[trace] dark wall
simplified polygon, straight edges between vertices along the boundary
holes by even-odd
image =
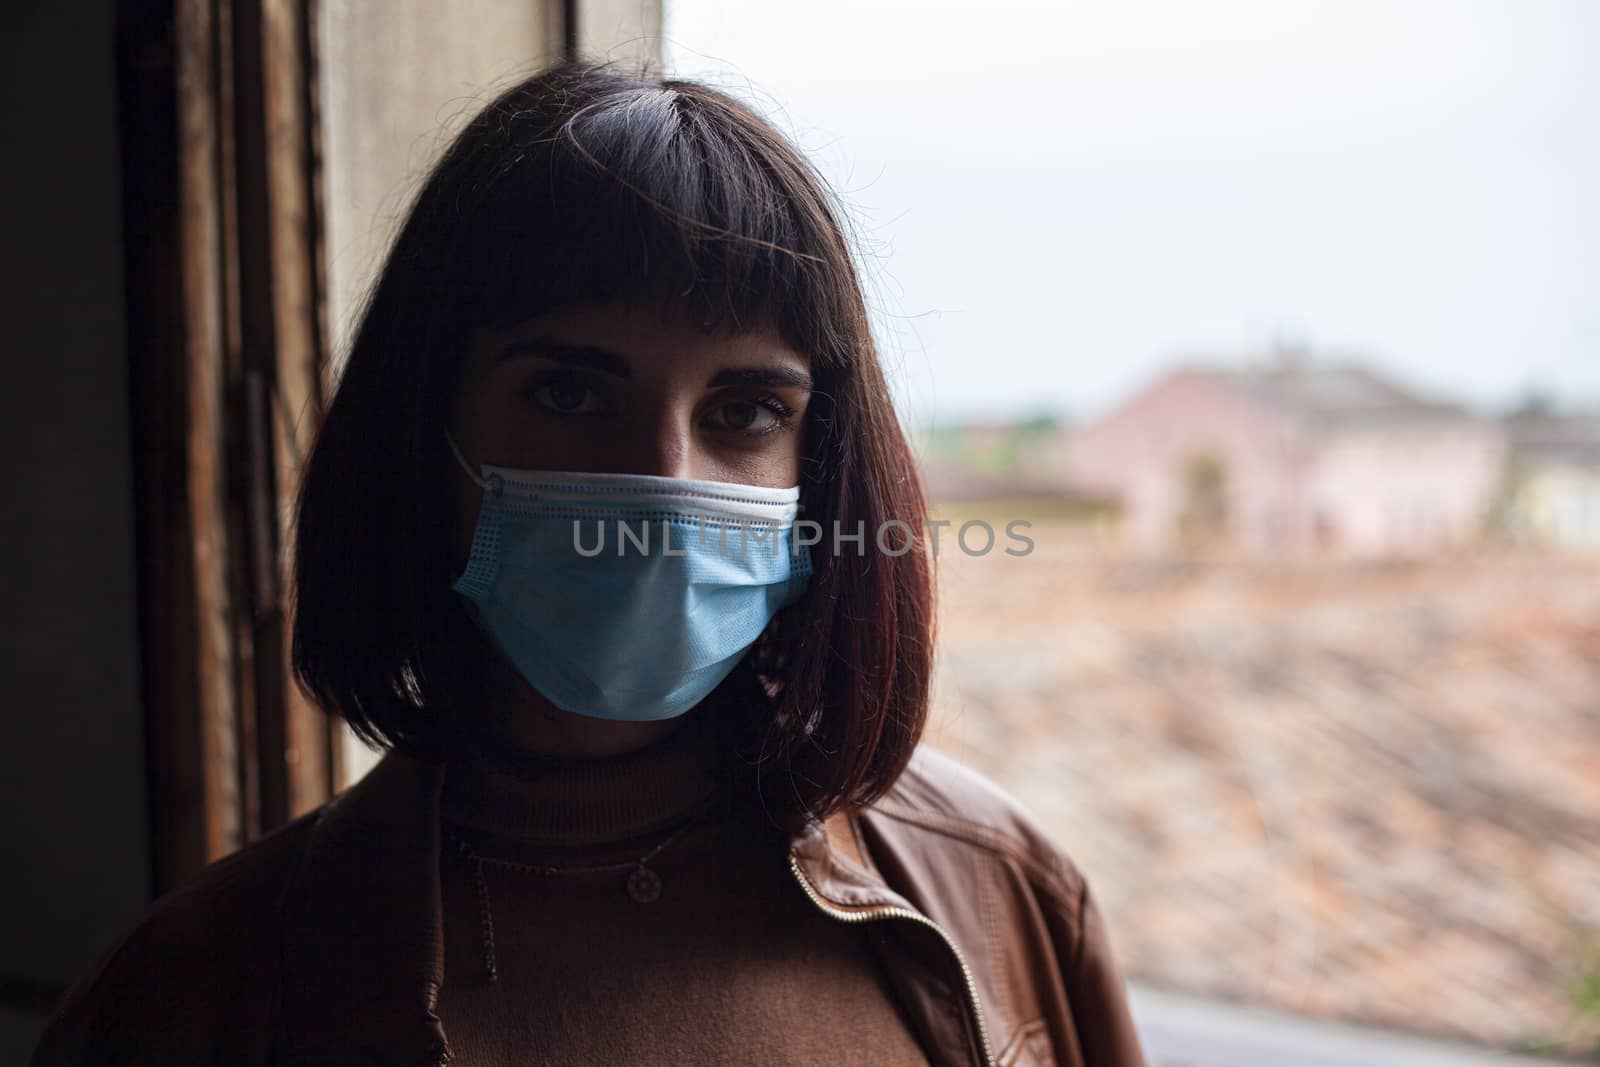
[[[3,271],[0,275],[0,352],[4,361],[0,406],[0,600],[4,613],[0,657],[0,812],[5,850],[0,902],[0,1063],[24,1063],[52,994],[109,948],[146,906],[149,873],[136,621],[132,495],[122,313],[123,291],[112,0],[6,3],[0,58],[8,144],[3,165]]]

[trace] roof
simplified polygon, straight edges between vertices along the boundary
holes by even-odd
[[[1600,467],[1600,412],[1574,414],[1531,414],[1508,417],[1505,426],[1514,454],[1521,458],[1537,462]]]
[[[1327,563],[1113,555],[1093,541],[1039,528],[1036,553],[1017,560],[942,555],[941,677],[930,727],[944,744],[1032,808],[1068,850],[1099,897],[1127,976],[1169,989],[1369,1026],[1396,1027],[1504,1047],[1547,1041],[1573,1052],[1600,1049],[1600,1011],[1581,1012],[1581,981],[1600,972],[1600,670],[1595,653],[1600,615],[1600,560],[1558,555],[1444,555],[1423,563]],[[1203,1056],[1197,1039],[1183,1062],[1236,1065],[1257,1060]],[[1258,1062],[1301,1065],[1314,1057],[1284,1054]],[[1339,1062],[1325,1047],[1317,1064]]]
[[[1421,396],[1355,363],[1316,363],[1295,359],[1238,368],[1210,368],[1202,372],[1238,390],[1264,406],[1291,415],[1312,432],[1328,432],[1379,425],[1481,421],[1478,417],[1459,405]]]

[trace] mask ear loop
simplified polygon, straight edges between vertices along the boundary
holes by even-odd
[[[450,449],[455,459],[472,482],[487,491],[498,492],[500,488],[500,480],[496,474],[487,479],[481,476],[470,464],[466,459],[450,431],[446,428],[445,436]]]

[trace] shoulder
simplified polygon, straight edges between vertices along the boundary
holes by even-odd
[[[148,935],[188,933],[225,941],[241,930],[258,928],[293,875],[314,826],[326,808],[326,804],[295,819],[230,854],[213,861],[180,886],[154,901],[134,931]]]
[[[131,928],[70,986],[55,1010],[31,1061],[37,1067],[66,1063],[122,1062],[209,1047],[212,1031],[224,1026],[245,1027],[262,1014],[265,984],[272,978],[278,906],[322,808],[317,808],[201,870],[187,882],[156,899]]]
[[[1076,911],[1088,889],[1083,872],[1056,839],[1018,798],[991,778],[957,758],[925,743],[917,747],[909,764],[890,791],[864,814],[880,831],[914,847],[915,853],[928,862],[961,865],[1000,864],[1024,879],[1035,893],[1053,898],[1060,906]]]
[[[1115,955],[1094,893],[1074,860],[1016,797],[990,778],[956,758],[923,743],[888,794],[862,811],[857,818],[867,850],[891,885],[942,926],[964,950],[998,1033],[1004,1035],[1002,1062],[1071,1062],[1103,1067],[1142,1067],[1144,1062]]]
[[[157,898],[97,969],[81,977],[75,990],[114,978],[138,978],[134,972],[140,965],[160,964],[170,976],[175,966],[188,962],[211,964],[241,950],[269,927],[284,889],[295,870],[311,830],[323,809],[319,807],[203,868],[183,884]]]

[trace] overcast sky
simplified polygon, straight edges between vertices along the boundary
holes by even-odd
[[[1358,356],[1422,389],[1493,407],[1545,388],[1566,403],[1600,403],[1600,0],[1085,0],[964,2],[666,0],[668,69],[709,80],[755,102],[808,151],[848,204],[857,227],[881,342],[905,410],[914,422],[1050,411],[1092,416],[1175,360],[1237,361],[1283,337]]]

